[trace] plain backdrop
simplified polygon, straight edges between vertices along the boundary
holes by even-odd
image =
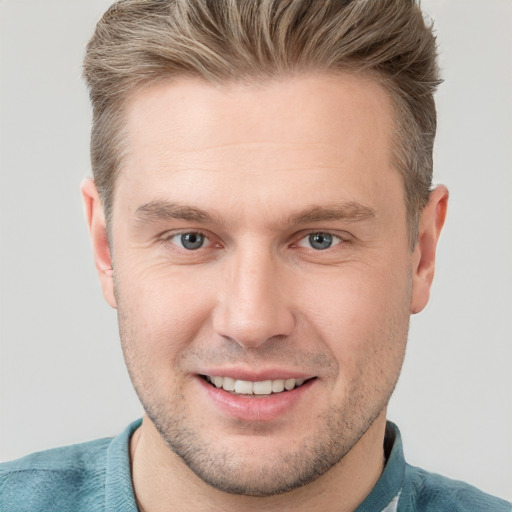
[[[108,0],[0,0],[0,166],[1,272],[0,335],[0,460],[6,460],[37,450],[116,434],[142,411],[129,382],[119,346],[115,313],[103,301],[94,270],[79,194],[80,181],[90,173],[88,154],[90,115],[87,93],[80,77],[84,47]],[[468,481],[486,491],[512,500],[512,99],[512,2],[508,0],[428,0],[421,5],[435,21],[445,82],[438,92],[439,130],[435,152],[436,182],[446,183],[451,192],[449,215],[439,248],[437,273],[430,304],[424,312],[413,318],[403,375],[390,406],[389,417],[401,425],[407,460],[426,469]]]

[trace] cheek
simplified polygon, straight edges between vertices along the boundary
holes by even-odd
[[[173,271],[168,266],[149,271],[139,270],[138,272],[120,269],[115,276],[115,286],[122,343],[133,353],[139,357],[144,357],[153,368],[173,366],[182,351],[186,349],[205,327],[211,314],[212,300],[207,291],[211,288],[205,285],[203,277],[194,272],[187,272],[182,268]]]
[[[408,332],[411,282],[406,271],[397,272],[364,266],[340,269],[329,281],[329,285],[323,293],[318,293],[318,283],[313,283],[304,295],[304,305],[308,320],[322,339],[338,364],[340,373],[345,376],[343,380],[357,379],[362,375],[373,374],[375,378],[381,380],[379,376],[386,367],[390,371],[395,368],[399,371],[403,357]]]

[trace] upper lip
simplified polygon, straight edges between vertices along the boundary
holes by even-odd
[[[253,370],[238,368],[210,368],[198,371],[198,375],[229,377],[235,380],[242,380],[256,382],[269,380],[286,379],[302,379],[306,380],[315,377],[314,375],[295,370],[278,369]]]

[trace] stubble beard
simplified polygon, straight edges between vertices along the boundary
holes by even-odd
[[[310,419],[311,424],[315,425],[314,431],[294,444],[295,448],[281,449],[275,453],[265,452],[265,438],[261,443],[261,453],[256,462],[231,448],[219,448],[203,434],[210,428],[206,419],[199,429],[191,418],[183,391],[179,389],[167,390],[163,396],[156,382],[151,378],[150,365],[144,366],[137,352],[137,336],[118,306],[119,326],[124,356],[133,385],[147,415],[166,444],[185,464],[199,478],[217,490],[237,495],[260,497],[266,497],[285,493],[313,482],[342,461],[346,455],[359,441],[387,406],[398,380],[405,350],[408,326],[398,335],[404,338],[403,351],[392,375],[388,375],[388,380],[380,386],[388,391],[380,392],[377,400],[371,395],[372,384],[347,390],[345,402],[339,406],[331,406],[314,420]],[[361,373],[365,373],[364,368],[358,368]],[[293,434],[293,425],[289,426]]]
[[[249,461],[235,451],[228,449],[220,450],[212,443],[207,443],[201,433],[190,425],[188,419],[180,416],[174,417],[161,413],[155,405],[147,402],[142,404],[148,416],[167,445],[201,480],[218,490],[237,495],[260,497],[266,497],[285,493],[311,483],[341,462],[344,457],[366,432],[381,411],[377,412],[358,429],[344,421],[347,412],[340,408],[331,408],[317,423],[324,426],[314,434],[300,441],[300,445],[293,451],[281,450],[277,453],[269,454],[263,450],[258,464],[254,464],[252,456]],[[261,439],[264,447],[265,440]]]
[[[170,390],[168,396],[160,396],[155,400],[155,394],[148,390],[156,390],[150,383],[141,381],[142,374],[137,375],[130,348],[123,343],[123,350],[133,384],[147,415],[166,444],[197,477],[217,490],[237,495],[260,497],[266,497],[285,493],[313,482],[342,461],[345,456],[362,437],[387,405],[393,389],[378,403],[368,404],[368,398],[356,390],[349,394],[346,403],[339,407],[332,406],[314,420],[308,420],[316,427],[312,433],[274,453],[267,453],[265,435],[272,436],[272,432],[262,432],[260,453],[247,455],[225,445],[220,447],[208,437],[209,426],[206,419],[202,425],[195,424],[189,413],[182,391],[178,389]],[[250,435],[260,435],[254,428]],[[289,426],[292,436],[294,426]],[[368,416],[368,406],[372,412]]]

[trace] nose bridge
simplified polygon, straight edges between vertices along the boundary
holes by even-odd
[[[280,269],[279,262],[270,249],[257,243],[249,243],[241,246],[230,255],[226,276],[216,313],[214,319],[214,326],[217,333],[236,342],[240,345],[246,347],[256,347],[273,337],[289,335],[294,325],[294,317],[290,302],[283,287],[285,279]]]

